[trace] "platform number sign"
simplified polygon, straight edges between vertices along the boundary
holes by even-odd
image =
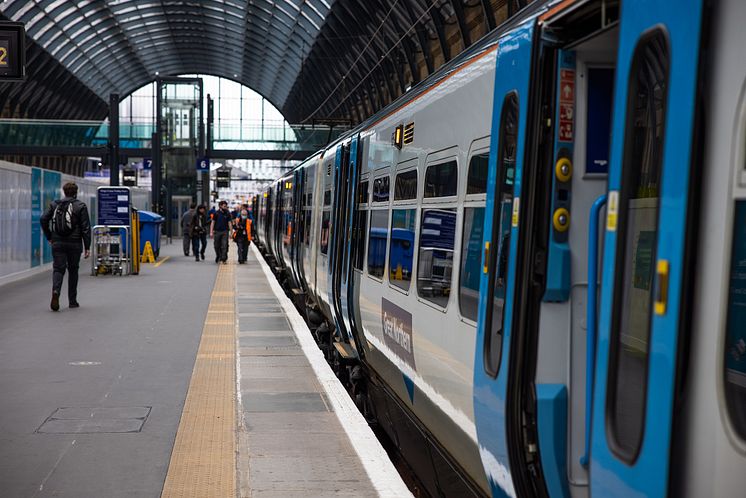
[[[0,22],[0,82],[6,82],[19,81],[25,79],[25,30],[23,24],[12,22]]]
[[[210,162],[209,158],[205,157],[198,157],[196,163],[196,167],[198,172],[209,172],[210,166]]]

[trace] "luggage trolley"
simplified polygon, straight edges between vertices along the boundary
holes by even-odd
[[[94,277],[100,274],[127,275],[132,273],[131,245],[130,240],[131,235],[130,226],[122,225],[95,225],[92,230],[92,267],[91,272]]]
[[[131,193],[129,187],[113,186],[102,186],[97,188],[98,204],[98,224],[92,228],[92,243],[91,272],[93,276],[102,274],[127,275],[138,273],[138,266],[134,261],[139,251],[133,247],[133,228],[137,230],[137,222],[133,220],[137,214],[131,205]]]

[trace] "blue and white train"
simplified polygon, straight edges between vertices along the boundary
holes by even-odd
[[[304,312],[317,336],[364,410],[394,442],[429,494],[436,496],[746,496],[746,164],[746,2],[739,0],[567,0],[536,2],[380,112],[279,179],[254,200],[256,238]]]

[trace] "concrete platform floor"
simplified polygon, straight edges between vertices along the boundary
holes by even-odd
[[[19,497],[156,497],[161,495],[168,472],[169,496],[221,496],[212,476],[189,476],[189,472],[173,472],[180,442],[193,424],[183,404],[197,384],[205,393],[195,361],[199,349],[207,348],[200,358],[217,358],[210,348],[227,332],[209,338],[211,321],[225,325],[225,296],[236,296],[230,312],[235,325],[227,329],[235,341],[234,391],[227,393],[233,399],[235,432],[224,430],[222,438],[235,438],[228,447],[235,458],[235,494],[242,497],[411,496],[365,422],[324,361],[309,332],[254,249],[246,265],[232,267],[230,288],[224,283],[214,288],[218,267],[208,254],[204,263],[182,256],[179,243],[162,246],[160,266],[144,265],[141,275],[128,277],[90,276],[84,261],[79,288],[80,309],[68,309],[64,289],[59,313],[50,312],[51,272],[0,287],[0,496]],[[171,487],[175,474],[212,486],[208,491],[183,482]],[[198,458],[207,451],[191,451],[189,459]],[[193,460],[190,469],[208,468]]]
[[[67,309],[66,282],[62,293],[60,313],[50,312],[51,271],[0,288],[0,496],[15,497],[54,496],[85,497],[160,496],[217,270],[214,262],[197,263],[181,254],[180,244],[162,246],[162,260],[169,256],[160,266],[144,265],[140,275],[127,277],[89,276],[89,261],[82,260],[78,297],[80,309]]]

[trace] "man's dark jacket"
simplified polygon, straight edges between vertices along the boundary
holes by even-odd
[[[52,202],[40,219],[41,227],[46,237],[50,242],[83,243],[86,251],[90,249],[91,239],[91,232],[90,221],[87,206],[83,202],[76,199],[66,197]],[[54,215],[54,211],[57,205],[65,201],[72,201],[73,211],[73,230],[71,234],[64,237],[52,232],[49,225]]]

